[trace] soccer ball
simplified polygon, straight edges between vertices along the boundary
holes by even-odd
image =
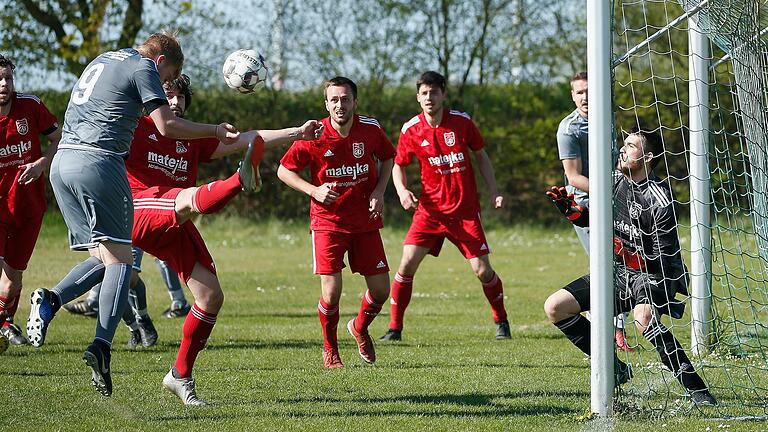
[[[222,70],[225,82],[231,88],[237,90],[242,93],[250,93],[260,86],[264,84],[267,78],[268,69],[263,56],[254,50],[237,50],[230,54],[224,62]]]

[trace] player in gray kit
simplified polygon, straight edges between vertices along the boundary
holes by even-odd
[[[141,46],[101,54],[89,64],[73,88],[65,116],[61,143],[52,164],[50,177],[56,199],[69,231],[70,248],[74,250],[89,250],[90,257],[76,266],[51,291],[41,288],[32,293],[30,314],[27,324],[27,333],[32,345],[38,347],[44,343],[47,328],[60,306],[78,297],[100,282],[99,312],[94,341],[86,349],[83,358],[92,371],[92,383],[101,394],[108,396],[112,393],[110,354],[113,337],[127,302],[132,259],[131,242],[133,219],[133,202],[124,164],[142,108],[148,113],[164,136],[179,138],[194,138],[215,137],[227,144],[236,142],[240,133],[230,124],[211,125],[196,123],[175,116],[169,107],[162,84],[179,76],[184,59],[181,48],[174,35],[167,33],[152,34]]]

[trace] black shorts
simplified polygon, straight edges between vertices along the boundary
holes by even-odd
[[[620,266],[614,268],[614,313],[618,314],[630,311],[638,304],[650,304],[662,313],[669,313],[674,317],[678,318],[678,308],[682,303],[675,300],[676,288],[676,280],[657,280],[646,273]],[[590,275],[585,275],[568,284],[564,289],[572,294],[579,304],[582,311],[588,311],[590,307]],[[671,307],[674,313],[670,313]]]

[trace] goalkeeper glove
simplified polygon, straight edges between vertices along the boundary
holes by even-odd
[[[631,252],[624,246],[620,238],[614,235],[614,253],[616,257],[628,267],[637,270],[644,270],[646,266],[644,258],[639,251]]]
[[[546,194],[564,216],[575,225],[581,227],[587,227],[589,224],[588,209],[576,203],[572,193],[568,193],[565,187],[561,187],[553,186]]]

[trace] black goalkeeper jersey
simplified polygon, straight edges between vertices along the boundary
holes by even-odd
[[[678,280],[686,272],[682,259],[678,236],[673,194],[671,188],[664,182],[654,175],[639,183],[633,182],[619,171],[615,171],[613,192],[614,208],[614,234],[621,242],[623,247],[629,252],[638,252],[645,262],[645,271],[656,280]]]

